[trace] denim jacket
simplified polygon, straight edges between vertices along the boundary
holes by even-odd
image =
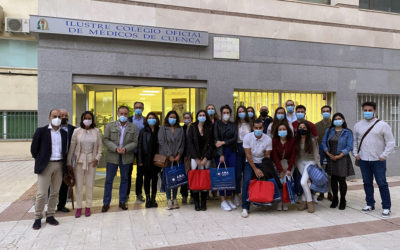
[[[342,152],[345,155],[352,151],[353,147],[353,135],[351,130],[343,128],[338,141],[338,146],[337,151],[338,153]],[[327,128],[325,132],[322,142],[322,146],[324,151],[325,152],[330,150],[329,145],[329,141],[333,136],[335,132],[335,128]]]

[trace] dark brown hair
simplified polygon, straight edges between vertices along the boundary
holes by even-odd
[[[279,131],[279,127],[283,125],[283,127],[284,125],[287,131],[287,134],[286,139],[289,140],[293,138],[293,133],[290,127],[287,122],[285,123],[286,122],[282,122],[280,123],[276,126],[275,130],[271,130],[271,132],[273,136],[274,139],[280,139],[278,132]]]
[[[239,124],[241,120],[239,117],[239,109],[241,109],[241,107],[244,111],[246,115],[244,121],[247,123],[251,122],[250,121],[249,119],[247,110],[245,106],[240,105],[240,106],[237,107],[235,121],[236,124]]]
[[[301,136],[299,132],[299,128],[301,124],[304,124],[306,127],[308,132],[306,136],[304,148],[304,150],[306,153],[313,154],[313,149],[314,151],[313,144],[313,139],[311,134],[310,127],[309,123],[306,121],[302,121],[301,123],[300,121],[297,127],[297,132],[295,136],[296,151],[297,155],[299,155],[301,150],[300,143],[301,145]]]
[[[284,123],[288,126],[286,127],[290,127],[286,116],[286,112],[284,108],[282,107],[278,107],[275,111],[274,117],[273,120],[271,127],[271,134],[275,135],[274,134],[276,129],[277,130],[279,126],[280,125],[282,124],[280,123]],[[277,119],[277,114],[278,110],[283,110],[284,112],[284,119],[282,120]],[[288,131],[289,133],[289,130]]]
[[[164,119],[164,126],[168,126],[169,127],[171,126],[168,119],[170,118],[168,117],[172,114],[175,114],[176,116],[176,122],[174,126],[179,127],[180,127],[180,121],[178,113],[174,110],[172,110],[168,112]]]
[[[143,124],[145,127],[150,125],[148,123],[147,121],[150,115],[153,115],[154,116],[156,120],[156,125],[155,123],[154,127],[157,128],[160,126],[160,121],[157,115],[153,112],[149,112],[144,120]]]
[[[86,127],[83,122],[84,120],[84,116],[85,118],[86,114],[89,114],[91,116],[92,120],[92,125],[91,123],[90,128],[95,128],[96,126],[93,113],[90,111],[85,111],[83,114],[82,112],[80,126],[81,128],[85,128]]]

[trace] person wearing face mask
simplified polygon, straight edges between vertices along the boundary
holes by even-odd
[[[101,133],[96,127],[93,113],[89,111],[85,111],[81,116],[80,127],[74,130],[71,141],[70,149],[68,154],[67,165],[70,169],[74,165],[74,170],[76,193],[76,199],[77,207],[75,215],[76,219],[80,217],[82,212],[82,208],[83,184],[85,183],[86,198],[85,211],[85,216],[87,217],[91,215],[91,210],[93,189],[96,172],[96,168],[102,155],[102,146]]]
[[[215,107],[213,104],[209,104],[206,106],[206,110],[209,116],[212,123],[213,124],[215,124],[216,121],[219,120],[219,117]]]
[[[242,195],[242,211],[241,216],[247,219],[250,207],[250,202],[248,201],[249,195],[249,185],[251,180],[254,175],[258,178],[264,177],[263,171],[260,170],[260,166],[262,165],[262,161],[264,157],[270,158],[272,149],[272,141],[270,137],[263,133],[264,128],[263,127],[264,122],[260,119],[256,119],[254,123],[253,128],[253,132],[247,134],[243,141],[243,147],[245,151],[246,155],[246,161],[243,178]]]
[[[112,189],[113,181],[119,166],[120,172],[120,178],[121,180],[119,190],[119,207],[123,210],[127,210],[128,208],[126,204],[127,199],[128,179],[130,165],[133,164],[134,156],[134,152],[137,146],[138,136],[138,131],[136,125],[130,122],[128,122],[129,108],[125,106],[120,106],[117,111],[119,118],[117,121],[113,121],[106,125],[103,139],[103,143],[106,148],[106,175],[104,193],[102,212],[107,212],[110,206],[112,195]]]
[[[214,151],[214,142],[212,130],[213,126],[209,117],[206,110],[199,110],[196,115],[196,122],[190,126],[187,138],[187,153],[190,158],[191,162],[191,170],[200,169],[209,169],[211,164],[212,155]],[[206,208],[207,191],[193,191],[192,196],[194,199],[195,211],[204,211],[208,208]]]
[[[190,128],[193,121],[193,117],[191,113],[190,112],[186,112],[183,114],[184,124],[183,128],[185,136],[185,142],[187,139],[188,133]],[[182,198],[182,202],[183,204],[187,204],[189,192],[188,183],[184,185],[180,186],[180,191]],[[188,172],[191,167],[191,160],[189,155],[187,155],[187,143],[185,146],[185,150],[183,154],[184,163],[186,171]],[[192,202],[192,198],[191,201],[189,202]]]
[[[159,149],[159,153],[167,157],[169,161],[168,163],[168,167],[172,167],[173,164],[181,164],[183,160],[183,156],[185,148],[185,133],[183,129],[180,125],[180,121],[179,116],[176,111],[172,110],[167,113],[164,120],[164,126],[161,127],[158,133]],[[166,209],[169,210],[174,209],[178,209],[179,207],[177,199],[177,194],[178,188],[173,188],[171,189],[166,189],[167,205]]]
[[[310,131],[312,135],[316,140],[318,139],[318,135],[317,130],[315,126],[312,122],[305,119],[306,115],[306,107],[302,105],[298,105],[297,107],[296,105],[296,114],[297,120],[292,123],[292,125],[294,129],[294,132],[296,135],[298,126],[301,122],[307,122],[310,128]]]
[[[261,119],[264,123],[263,125],[264,129],[263,133],[267,134],[267,130],[270,124],[273,120],[271,116],[268,115],[269,113],[268,107],[264,106],[263,105],[260,109],[260,114],[259,119]]]
[[[67,132],[67,152],[69,152],[69,150],[73,133],[76,127],[68,123],[69,119],[69,114],[67,110],[65,109],[60,109],[61,117],[61,123],[60,127],[65,131]],[[66,213],[70,211],[69,209],[65,207],[67,201],[68,191],[68,187],[64,181],[62,181],[59,192],[59,201],[57,207],[57,211],[64,212]]]
[[[285,104],[286,110],[287,110],[287,114],[286,116],[289,123],[290,124],[291,124],[295,121],[297,120],[296,114],[294,113],[295,105],[294,101],[292,100],[287,100]]]
[[[353,154],[358,161],[364,184],[364,189],[366,196],[366,205],[362,210],[363,213],[367,213],[373,211],[375,208],[374,191],[373,181],[374,177],[379,187],[382,203],[382,217],[385,218],[389,217],[391,212],[391,201],[389,188],[386,179],[386,158],[394,151],[395,142],[391,128],[385,121],[378,120],[375,114],[376,110],[376,103],[372,102],[365,102],[362,105],[364,119],[356,123],[354,127],[354,135]]]
[[[247,111],[249,119],[249,121],[252,129],[255,119],[256,121],[256,117],[254,108],[252,106],[248,106],[250,107],[247,107]]]
[[[225,163],[226,167],[235,168],[236,162],[237,142],[238,134],[238,130],[237,126],[234,122],[230,121],[232,110],[229,105],[223,105],[220,110],[222,116],[222,120],[216,122],[214,126],[214,137],[216,149],[216,154],[217,156],[215,160],[217,166],[221,163],[223,168]],[[232,199],[232,190],[222,190],[219,192],[221,199],[221,208],[225,211],[230,211],[237,208]]]
[[[139,135],[138,144],[138,156],[137,160],[138,166],[143,167],[144,173],[144,187],[146,198],[145,208],[149,208],[154,207],[158,207],[156,200],[157,190],[158,174],[161,169],[153,164],[153,161],[155,154],[159,153],[158,134],[160,123],[158,116],[153,112],[149,112],[146,117],[144,121],[144,128],[140,131]]]
[[[331,114],[332,108],[328,105],[326,105],[321,108],[321,112],[323,119],[315,124],[316,130],[317,128],[318,137],[317,142],[318,140],[320,158],[320,162],[322,167],[326,168],[327,164],[327,158],[324,151],[322,141],[323,138],[326,130],[331,127],[332,122],[331,118]],[[329,179],[328,186],[329,187],[328,194],[328,200],[332,201],[331,187],[330,182],[330,176],[328,176],[328,181]],[[321,193],[318,197],[318,201],[322,201],[324,199],[324,195],[325,194]]]
[[[245,165],[246,157],[243,147],[243,140],[246,135],[252,131],[252,129],[248,115],[247,110],[244,106],[239,106],[237,109],[235,122],[238,128],[237,152],[236,157],[236,170],[235,174],[236,180],[236,188],[234,196],[234,200],[236,207],[240,206],[240,200],[239,195],[241,192],[241,188],[242,174],[244,170]]]
[[[61,112],[56,109],[50,110],[49,119],[49,124],[43,127],[37,128],[34,134],[31,145],[31,155],[35,160],[34,169],[34,173],[37,174],[37,191],[35,203],[35,220],[33,225],[33,229],[37,230],[41,228],[41,221],[42,217],[49,186],[50,186],[50,194],[47,205],[46,219],[46,223],[56,226],[60,223],[53,217],[55,216],[60,187],[62,180],[63,174],[66,170],[66,166],[65,162],[67,154],[67,133],[62,129],[60,129],[61,121]]]
[[[295,164],[296,154],[295,140],[291,131],[291,129],[287,123],[280,123],[274,131],[272,142],[272,152],[273,160],[278,171],[280,175],[281,181],[283,184],[285,181],[285,176],[291,176],[291,172],[294,165]],[[287,204],[280,202],[277,205],[277,210],[281,211],[282,210],[286,211],[288,208]]]
[[[143,116],[144,104],[143,102],[136,101],[134,104],[134,115],[128,118],[128,121],[136,125],[136,126],[138,130],[138,134],[144,127],[144,120]],[[137,201],[141,202],[145,202],[142,192],[143,187],[144,171],[143,167],[137,165],[136,178],[136,183],[135,187],[136,197]],[[128,182],[127,199],[129,199],[129,197],[131,189],[132,175],[133,169],[133,164],[131,164],[129,169],[128,178]],[[135,149],[134,154],[135,159],[137,164],[138,153],[137,149]]]
[[[331,185],[333,196],[331,208],[336,208],[338,204],[340,210],[344,210],[346,206],[346,199],[345,199],[347,191],[346,177],[356,174],[354,172],[352,161],[349,154],[353,148],[353,136],[352,131],[348,129],[344,116],[340,113],[334,113],[330,128],[327,128],[322,141],[323,150],[328,157],[328,164],[326,170],[327,174],[331,177]],[[338,187],[340,191],[340,204],[339,205],[338,193]]]
[[[287,131],[293,134],[293,128],[291,123],[289,123],[286,117],[286,113],[284,108],[282,107],[278,107],[275,111],[273,122],[269,124],[267,131],[267,135],[273,138],[273,134],[279,125],[279,124],[284,123],[288,125],[290,129],[290,130]]]
[[[297,133],[295,134],[296,156],[296,166],[301,174],[301,185],[303,189],[303,193],[301,197],[302,202],[298,208],[299,211],[303,211],[307,208],[309,213],[314,213],[314,205],[312,196],[310,188],[308,184],[309,176],[307,171],[308,167],[312,165],[316,165],[320,168],[322,168],[320,164],[319,149],[318,145],[316,140],[311,134],[310,124],[306,121],[299,121],[297,129]]]

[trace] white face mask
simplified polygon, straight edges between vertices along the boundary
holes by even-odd
[[[92,122],[92,120],[84,120],[83,123],[85,126],[91,126]]]
[[[59,118],[55,118],[51,120],[51,124],[56,127],[60,126],[61,124],[61,119]]]
[[[223,120],[225,121],[229,121],[230,117],[230,115],[226,114],[223,115]]]

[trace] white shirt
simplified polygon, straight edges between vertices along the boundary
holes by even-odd
[[[395,144],[395,140],[393,136],[391,128],[386,122],[381,120],[374,127],[366,136],[361,146],[361,149],[359,153],[361,160],[368,161],[377,161],[381,158],[386,159],[389,155],[394,149]],[[358,147],[365,132],[376,122],[377,118],[371,119],[373,120],[368,121],[364,119],[356,123],[354,127],[353,154],[355,156],[357,156]]]
[[[61,136],[60,127],[57,131],[53,129],[53,128],[50,123],[48,129],[52,130],[51,131],[52,150],[52,155],[51,153],[50,161],[62,160],[63,159],[62,154],[62,140]]]
[[[291,117],[289,112],[288,114],[287,112],[286,117],[289,123],[290,124],[297,120],[297,117],[295,112],[293,112]]]
[[[244,138],[243,143],[243,148],[251,149],[251,153],[252,159],[254,163],[262,163],[262,160],[265,156],[265,151],[271,151],[272,149],[272,139],[268,136],[266,134],[262,134],[261,138],[256,138],[256,137],[253,132],[247,134]]]
[[[251,132],[251,127],[249,123],[239,123],[238,134],[238,138],[237,142],[240,143],[242,143],[244,138],[247,134]]]

